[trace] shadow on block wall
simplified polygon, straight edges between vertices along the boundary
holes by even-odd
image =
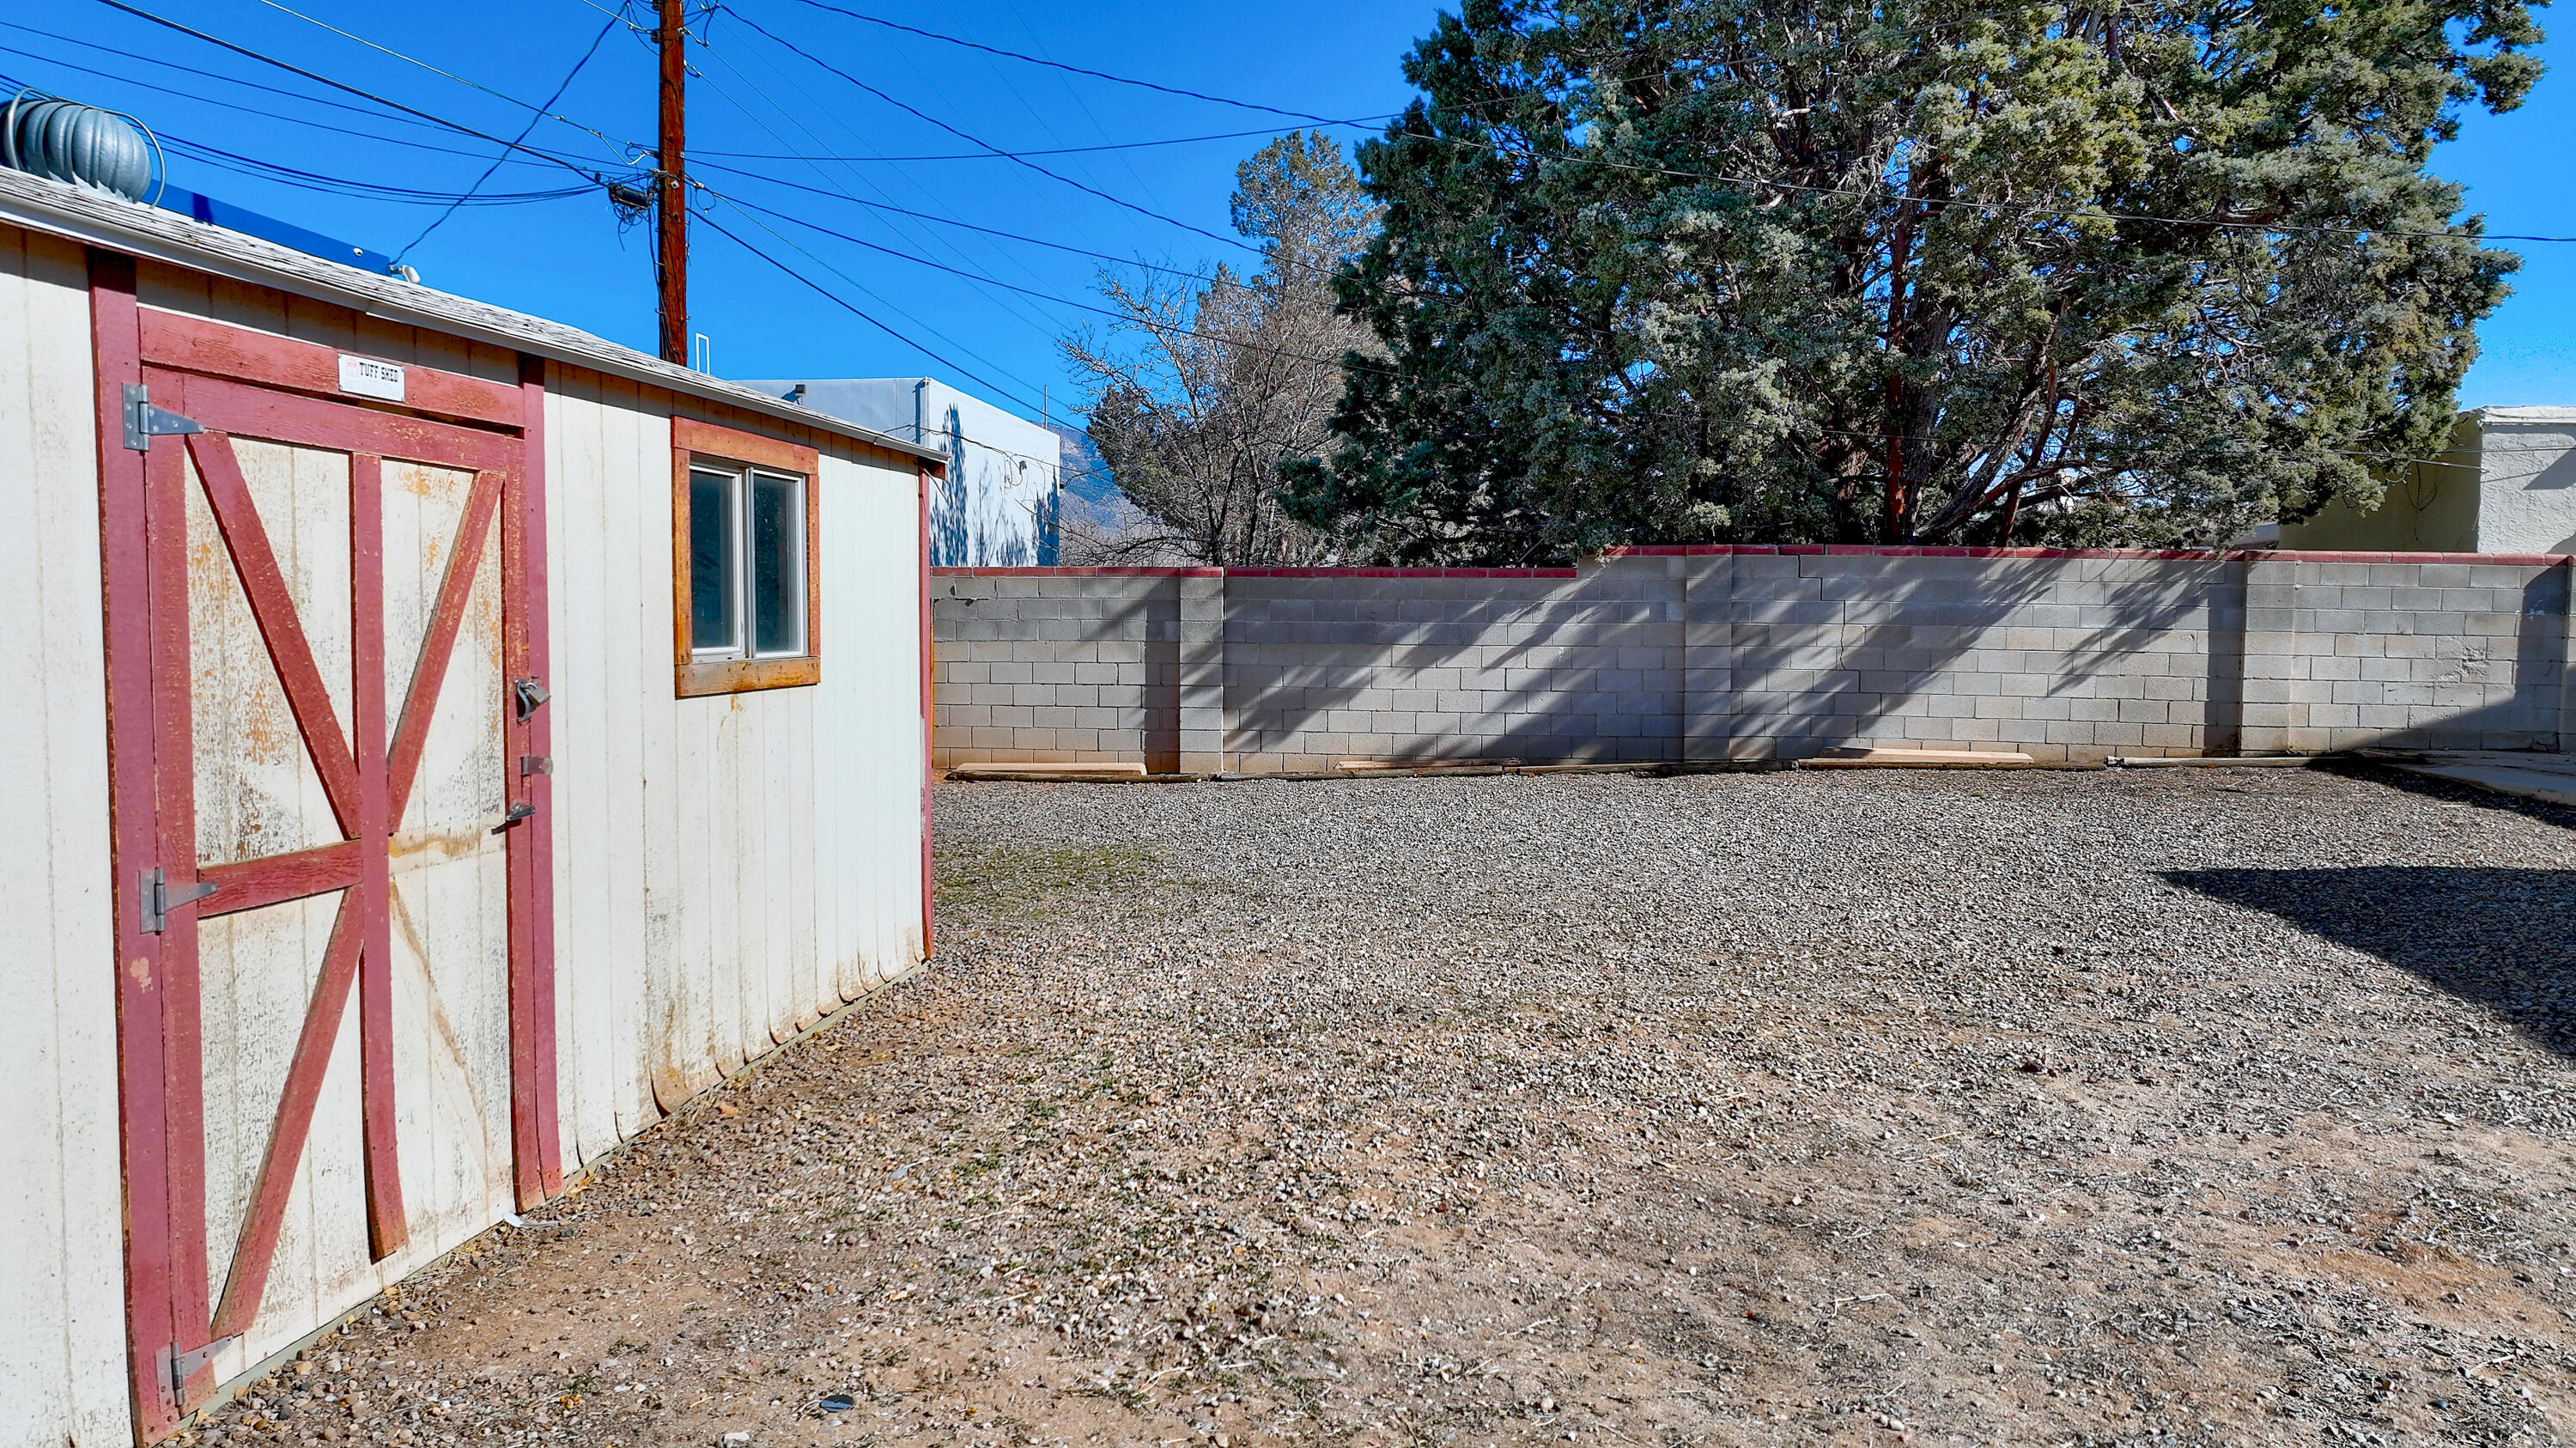
[[[1314,764],[1337,756],[1652,761],[1674,758],[1683,707],[1681,590],[1675,580],[1634,570],[1562,571],[1489,577],[1229,578],[1226,596],[1224,687],[1228,755],[1253,768]]]
[[[2354,747],[2383,741],[2453,748],[2555,748],[2568,678],[2567,565],[2506,573],[2461,562],[2190,555],[1744,552],[1687,556],[1675,551],[1562,570],[1236,571],[1215,586],[1134,570],[1000,572],[955,582],[994,595],[983,620],[942,604],[941,640],[962,640],[970,657],[942,656],[940,748],[947,759],[1128,757],[1162,770],[1223,752],[1231,768],[1318,768],[1337,758],[1511,757],[1536,762],[1802,757],[1845,743],[2026,750],[2041,760]],[[1124,648],[1115,690],[1093,685],[1111,672],[1080,649],[1114,640]]]

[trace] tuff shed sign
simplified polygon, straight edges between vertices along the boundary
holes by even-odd
[[[360,356],[339,354],[338,365],[340,390],[354,395],[397,402],[405,401],[405,369],[398,365]]]

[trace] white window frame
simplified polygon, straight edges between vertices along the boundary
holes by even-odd
[[[697,642],[692,618],[691,657],[694,662],[726,662],[810,657],[812,634],[812,600],[808,596],[806,563],[812,523],[807,511],[807,476],[778,468],[693,455],[689,463],[692,491],[699,473],[726,478],[731,547],[725,564],[732,578],[734,641],[705,647]],[[759,619],[755,594],[753,558],[756,481],[763,478],[788,484],[786,493],[793,501],[796,528],[785,571],[794,591],[795,643],[791,648],[764,650],[758,647]],[[696,508],[692,501],[692,526],[696,521]]]

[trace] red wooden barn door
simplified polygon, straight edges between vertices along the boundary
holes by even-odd
[[[391,1274],[558,1188],[553,1137],[540,498],[541,396],[534,380],[515,388],[420,368],[360,370],[357,385],[404,394],[403,410],[345,400],[334,350],[142,308],[111,258],[93,268],[100,336],[104,509],[108,543],[112,766],[128,967],[121,975],[130,1308],[137,1408],[147,1437],[170,1432],[216,1385],[365,1299]]]

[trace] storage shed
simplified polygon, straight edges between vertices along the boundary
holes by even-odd
[[[18,833],[0,857],[0,1041],[19,1083],[0,1119],[0,1310],[23,1334],[0,1364],[8,1443],[95,1445],[166,1437],[223,1387],[500,1218],[562,1192],[566,1179],[691,1095],[923,961],[930,949],[924,524],[938,453],[546,322],[361,272],[151,209],[0,169],[0,583],[18,662],[0,701],[0,816]]]

